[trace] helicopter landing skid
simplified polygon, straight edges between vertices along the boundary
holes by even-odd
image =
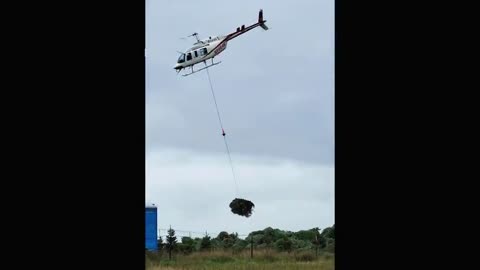
[[[211,63],[213,64],[207,66],[195,71],[191,71],[193,72],[186,74],[181,75],[183,76],[187,76],[191,75],[200,71],[208,68],[221,63],[221,61],[215,63]]]

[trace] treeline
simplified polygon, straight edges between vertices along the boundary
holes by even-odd
[[[197,251],[229,250],[233,253],[252,248],[257,249],[273,249],[280,252],[305,251],[308,250],[334,252],[335,246],[335,225],[323,229],[315,228],[307,230],[302,230],[297,232],[285,231],[269,227],[259,231],[253,231],[244,239],[239,238],[237,233],[220,232],[216,237],[212,237],[207,234],[201,238],[182,237],[178,240],[174,229],[170,228],[165,241],[160,237],[158,241],[158,246],[159,252],[168,252],[170,256],[174,253],[190,254]]]

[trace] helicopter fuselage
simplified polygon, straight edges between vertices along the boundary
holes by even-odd
[[[183,69],[191,66],[192,73],[183,76],[187,76],[194,73],[193,66],[201,62],[205,63],[206,67],[202,68],[201,70],[208,68],[219,63],[213,63],[213,58],[225,50],[227,46],[227,42],[257,27],[260,27],[265,30],[270,29],[265,25],[266,20],[263,19],[263,11],[260,9],[257,22],[249,26],[242,25],[241,27],[237,27],[236,31],[226,35],[210,37],[208,39],[200,40],[197,37],[197,33],[192,34],[197,38],[197,42],[183,53],[181,53],[174,68],[177,72],[177,74]],[[212,59],[212,65],[207,66],[206,60]]]
[[[177,70],[180,70],[186,68],[215,57],[225,50],[227,46],[226,36],[216,36],[211,38],[199,41],[193,44],[194,46],[188,49],[184,53],[180,55],[174,68]]]

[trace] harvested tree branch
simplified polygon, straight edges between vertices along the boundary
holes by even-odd
[[[252,213],[252,210],[255,206],[252,202],[244,199],[236,198],[229,205],[231,209],[232,213],[243,216],[248,217],[250,217]]]

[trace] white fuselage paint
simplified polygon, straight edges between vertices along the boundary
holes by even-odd
[[[228,42],[224,42],[221,46],[217,48],[211,53],[210,52],[221,42],[227,37],[225,36],[221,36],[217,37],[213,37],[209,39],[202,40],[203,43],[199,42],[195,43],[193,47],[187,49],[183,56],[185,61],[180,63],[176,64],[175,68],[182,67],[180,68],[185,68],[207,60],[219,55],[222,51],[226,49],[227,43]]]

